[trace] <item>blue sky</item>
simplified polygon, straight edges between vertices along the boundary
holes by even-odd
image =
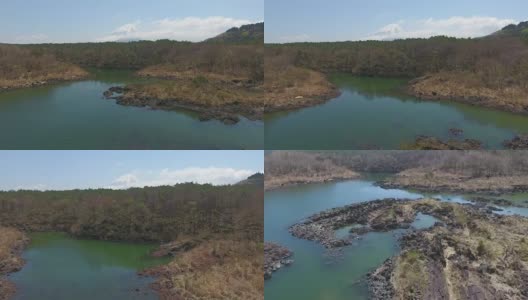
[[[212,151],[0,151],[0,190],[34,189],[43,190],[49,189],[60,190],[64,189],[105,187],[114,188],[125,188],[133,186],[155,186],[190,181],[203,183],[224,184],[235,183],[255,173],[264,171],[263,151],[226,151],[214,150]]]
[[[331,41],[375,39],[379,40],[412,37],[425,37],[442,34],[461,37],[472,37],[486,35],[513,21],[519,21],[528,20],[528,0],[445,0],[441,1],[431,0],[407,0],[403,1],[385,0],[370,0],[366,1],[350,0],[266,0],[265,6],[266,28],[265,42]]]
[[[70,42],[137,39],[135,38],[149,39],[170,38],[174,39],[198,41],[218,34],[233,26],[239,26],[249,22],[263,21],[264,17],[264,0],[155,0],[151,1],[137,0],[108,0],[104,1],[94,0],[25,0],[23,1],[3,1],[0,10],[0,42],[10,43]]]

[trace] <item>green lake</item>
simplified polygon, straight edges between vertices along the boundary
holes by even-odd
[[[26,262],[22,270],[9,276],[9,279],[17,285],[17,292],[13,299],[18,300],[48,299],[59,300],[69,300],[73,299],[84,300],[99,299],[97,300],[130,299],[144,300],[149,299],[159,299],[149,285],[155,279],[137,275],[137,271],[168,262],[169,260],[149,257],[150,251],[154,249],[153,245],[102,241],[94,240],[74,239],[62,233],[30,233],[31,243],[22,255]]]
[[[365,279],[366,274],[379,266],[388,258],[398,253],[399,247],[397,240],[407,230],[397,230],[383,233],[371,232],[354,241],[352,245],[343,248],[342,257],[335,261],[322,246],[310,241],[295,238],[288,231],[289,226],[315,213],[334,207],[385,198],[401,198],[416,199],[426,196],[432,196],[445,201],[469,203],[463,195],[424,195],[410,191],[395,189],[384,189],[375,185],[370,179],[338,182],[297,186],[266,192],[265,199],[265,240],[282,244],[294,252],[294,263],[274,273],[272,278],[265,283],[265,298],[273,300],[321,300],[368,299],[368,291]],[[419,229],[434,225],[434,217],[419,214],[412,227]],[[528,209],[522,208],[507,207],[497,213],[528,215]],[[338,230],[337,235],[345,234]]]
[[[7,149],[138,149],[263,149],[263,121],[253,121],[243,118],[236,125],[226,125],[216,120],[201,122],[196,114],[188,111],[167,111],[138,107],[129,107],[116,104],[114,100],[103,99],[103,92],[112,86],[122,86],[128,83],[147,81],[133,76],[132,71],[114,70],[92,70],[90,79],[47,86],[9,91],[0,93],[0,149]]]
[[[339,87],[342,93],[339,97],[319,105],[292,111],[269,114],[265,115],[265,148],[274,150],[287,149],[321,150],[326,149],[336,150],[343,149],[399,149],[403,144],[412,142],[420,135],[432,136],[444,140],[453,139],[457,140],[469,138],[481,141],[486,149],[501,149],[505,140],[511,139],[518,133],[528,133],[528,117],[520,115],[447,101],[430,101],[420,100],[406,95],[402,92],[407,80],[401,79],[371,78],[338,74],[330,77],[331,81]],[[463,129],[463,135],[453,136],[448,130],[452,128]]]

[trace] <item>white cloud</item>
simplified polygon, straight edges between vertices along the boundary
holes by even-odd
[[[220,34],[233,27],[239,27],[246,24],[255,23],[255,21],[218,16],[201,18],[195,17],[188,17],[180,19],[163,19],[150,22],[146,22],[137,21],[133,23],[125,24],[117,28],[108,35],[97,39],[98,42],[113,41],[146,40],[153,40],[164,39],[181,40],[197,42]]]
[[[312,40],[312,38],[310,35],[306,34],[298,34],[300,35],[283,36],[279,38],[279,41],[282,43],[305,42]]]
[[[187,182],[204,183],[210,183],[216,185],[232,184],[244,179],[257,172],[250,170],[213,167],[191,167],[187,168],[174,170],[166,169],[159,171],[134,171],[117,177],[109,187],[115,189],[122,189],[132,187],[171,185]]]
[[[47,185],[43,184],[34,184],[36,185],[22,186],[18,186],[13,190],[31,190],[44,191],[49,189],[49,187]]]
[[[43,34],[32,34],[34,35],[29,35],[19,36],[15,38],[15,42],[18,43],[24,44],[31,43],[42,43],[48,40],[49,38],[47,35]]]
[[[123,34],[131,34],[137,31],[137,28],[140,24],[139,20],[138,22],[126,24],[119,27],[111,33],[114,34],[118,35]]]
[[[478,37],[484,36],[492,33],[500,29],[509,24],[516,23],[514,19],[501,19],[493,17],[481,17],[477,16],[471,17],[460,17],[456,16],[445,19],[435,19],[431,18],[417,21],[407,21],[403,20],[396,23],[389,24],[383,27],[377,32],[364,38],[363,40],[389,40],[409,38],[426,38],[434,36],[442,35],[461,38]]]

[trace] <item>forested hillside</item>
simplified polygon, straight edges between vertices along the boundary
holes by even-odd
[[[48,81],[43,76],[47,76],[54,80],[72,80],[88,74],[79,68],[100,68],[142,70],[138,75],[169,79],[182,78],[189,78],[193,79],[200,76],[210,79],[232,80],[258,82],[263,82],[263,65],[264,61],[263,38],[263,23],[246,25],[239,28],[234,28],[223,34],[206,42],[195,43],[169,40],[122,42],[8,45],[0,45],[0,82],[9,88],[26,87],[22,84],[17,85],[6,81],[13,79],[21,80],[25,79],[30,87],[41,81]],[[60,74],[54,77],[49,74]]]
[[[244,25],[238,28],[236,27],[232,28],[225,32],[213,38],[206,40],[206,42],[211,43],[264,43],[264,22],[260,23]]]
[[[187,236],[213,236],[217,234],[224,236],[234,235],[249,239],[262,240],[263,190],[257,185],[217,186],[187,183],[173,186],[134,188],[126,190],[110,190],[106,189],[92,190],[48,191],[18,191],[0,192],[0,224],[21,229],[25,231],[65,231],[77,236],[116,240],[149,241],[168,241]]]

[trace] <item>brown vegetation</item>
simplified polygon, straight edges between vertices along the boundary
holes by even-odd
[[[52,191],[41,192],[32,191],[0,192],[0,225],[14,227],[27,231],[63,231],[76,236],[106,240],[149,241],[158,241],[163,242],[176,240],[181,237],[206,233],[210,235],[221,235],[236,232],[241,236],[252,237],[263,237],[262,202],[263,192],[260,186],[250,185],[217,186],[187,183],[173,186],[134,188],[126,190],[110,190],[104,189],[92,190]]]
[[[272,189],[290,185],[312,183],[325,182],[337,180],[358,178],[359,174],[348,169],[335,164],[330,160],[315,153],[295,152],[285,151],[274,151],[270,154],[266,155],[265,164],[265,189]]]
[[[262,119],[263,111],[262,106],[264,95],[260,86],[252,84],[241,83],[241,82],[210,80],[205,77],[198,76],[192,79],[168,80],[147,84],[136,84],[127,86],[124,91],[124,94],[115,98],[119,104],[137,106],[148,106],[152,108],[167,109],[185,109],[201,113],[200,120],[219,119],[227,123],[234,123],[238,122],[238,114],[253,120]]]
[[[460,140],[462,141],[451,139],[452,140],[443,141],[439,139],[434,137],[424,136],[420,136],[412,143],[406,143],[400,146],[402,150],[477,150],[482,148],[481,142],[477,140],[470,139]]]
[[[472,150],[468,151],[329,151],[315,152],[275,151],[265,156],[266,180],[265,184],[266,188],[275,188],[289,184],[326,181],[339,179],[359,178],[358,172],[389,173],[397,173],[380,184],[385,187],[408,188],[430,191],[508,193],[528,190],[528,153],[521,151],[483,151]]]
[[[525,283],[528,273],[527,246],[525,233],[528,228],[528,219],[518,216],[501,216],[487,213],[471,207],[425,199],[402,204],[439,218],[446,225],[432,227],[431,229],[410,233],[402,238],[402,253],[393,259],[386,262],[379,270],[384,270],[385,276],[376,276],[381,273],[377,271],[369,278],[377,283],[370,285],[380,287],[380,280],[386,284],[381,294],[375,293],[373,299],[521,299],[528,297],[528,288]]]
[[[21,269],[25,262],[20,256],[23,249],[28,244],[29,240],[25,234],[17,229],[4,227],[0,227],[0,300],[7,300],[14,294],[16,289],[14,285],[5,278],[10,273],[15,272]]]
[[[218,119],[230,124],[238,122],[239,115],[255,120],[262,119],[264,96],[262,88],[263,76],[263,50],[261,46],[255,45],[232,45],[201,44],[191,46],[195,52],[191,53],[185,48],[173,52],[164,63],[146,67],[136,73],[140,76],[164,79],[158,82],[130,85],[125,87],[123,96],[115,97],[120,105],[147,106],[160,109],[184,109],[199,112],[201,120]]]
[[[389,41],[370,41],[315,43],[269,44],[266,48],[266,69],[281,68],[286,71],[289,66],[308,69],[326,74],[336,72],[364,76],[419,78],[411,83],[410,93],[426,99],[448,99],[510,111],[528,113],[528,45],[525,36],[506,34],[497,34],[491,36],[475,39],[460,39],[444,37],[434,37],[427,39],[412,39]],[[268,67],[268,61],[273,65]]]
[[[28,50],[20,48],[16,46],[0,44],[0,91],[4,90],[37,86],[55,82],[76,80],[87,77],[88,73],[74,65],[57,61],[53,55],[47,54],[35,54]]]
[[[528,113],[528,86],[524,86],[523,84],[483,85],[482,78],[468,71],[445,71],[421,77],[412,81],[409,85],[409,92],[414,95],[422,99],[439,100],[453,100],[473,105],[487,107],[517,113]]]
[[[266,95],[264,106],[265,112],[279,111],[300,108],[310,106],[321,103],[338,96],[339,92],[337,88],[327,80],[324,74],[308,69],[294,66],[290,63],[280,61],[281,57],[276,58],[272,57],[267,57],[265,65],[265,79],[264,88]]]
[[[244,300],[264,300],[264,281],[262,273],[263,267],[263,252],[262,241],[248,240],[215,239],[203,243],[189,251],[177,255],[173,261],[166,265],[148,270],[143,273],[156,276],[157,280],[153,287],[159,294],[161,300],[176,300],[180,299],[197,300],[219,300],[223,299]]]
[[[244,184],[221,186],[188,183],[171,186],[136,188],[125,190],[83,190],[61,191],[13,191],[0,193],[0,224],[28,231],[63,231],[75,236],[106,240],[147,241],[167,242],[154,252],[154,256],[176,256],[169,264],[141,272],[147,275],[157,276],[153,287],[159,292],[162,299],[263,299],[263,200],[263,192],[259,174],[255,174]],[[11,266],[7,262],[16,263],[16,258],[8,255],[13,243],[20,238],[16,229],[5,230],[0,226],[0,271],[4,271],[3,266]],[[0,288],[13,288],[0,279]]]

